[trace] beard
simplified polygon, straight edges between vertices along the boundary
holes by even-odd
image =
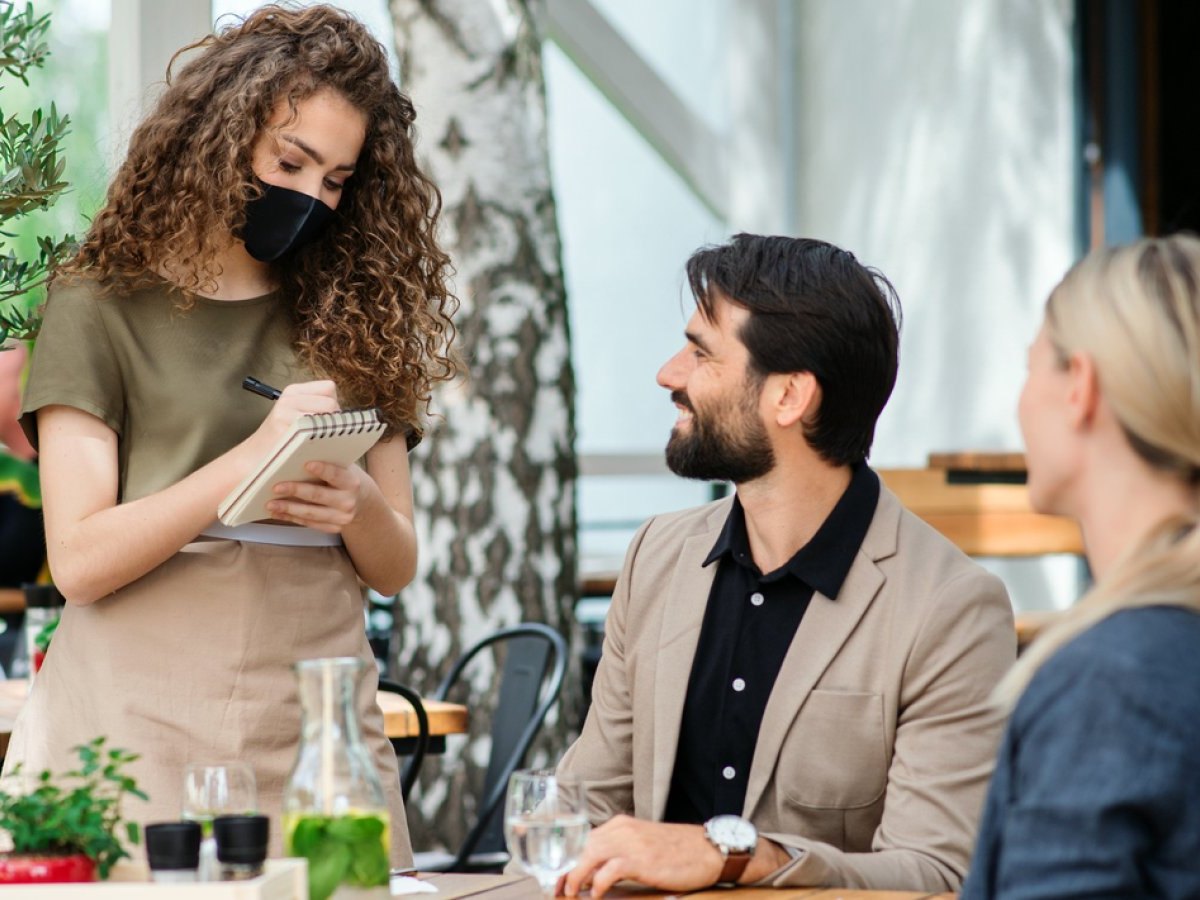
[[[683,392],[673,391],[670,398],[692,413],[690,429],[682,431],[678,423],[672,430],[666,449],[666,462],[671,471],[682,477],[701,480],[730,482],[740,484],[755,480],[769,473],[775,466],[775,456],[766,430],[758,416],[756,403],[759,392],[748,387],[739,398],[722,400],[713,410],[702,413],[697,411]]]

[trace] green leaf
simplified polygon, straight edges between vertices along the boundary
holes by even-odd
[[[355,846],[353,850],[353,858],[350,883],[362,887],[370,887],[388,884],[390,870],[388,854],[377,836],[374,842]]]
[[[379,818],[371,816],[353,816],[347,815],[335,819],[328,825],[328,832],[329,836],[348,844],[354,844],[365,843],[372,840],[378,842],[383,830],[383,823]]]
[[[315,849],[315,854],[309,857],[309,900],[327,900],[341,883],[349,870],[352,862],[352,854],[349,848],[343,844],[330,841],[326,841]]]
[[[48,649],[51,639],[57,628],[59,623],[59,617],[57,616],[50,620],[39,630],[34,639],[36,648],[44,652]]]
[[[298,819],[291,835],[291,851],[294,855],[308,857],[312,854],[314,850],[325,838],[327,820],[320,817],[305,817]]]

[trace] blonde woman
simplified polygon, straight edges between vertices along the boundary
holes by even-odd
[[[1070,271],[1048,300],[1044,324],[1029,352],[1029,372],[1018,410],[1027,446],[1030,497],[1039,511],[1072,516],[1080,522],[1096,584],[1092,591],[1018,663],[1000,689],[1002,699],[1014,709],[994,773],[964,898],[1085,898],[1200,897],[1200,530],[1197,526],[1197,485],[1200,480],[1200,239],[1176,235],[1092,252]]]

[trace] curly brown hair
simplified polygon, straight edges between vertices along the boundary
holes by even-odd
[[[253,146],[282,100],[295,116],[298,103],[323,90],[334,90],[367,117],[364,146],[331,224],[311,245],[273,268],[281,288],[293,299],[294,342],[298,355],[315,372],[336,382],[345,401],[379,407],[391,428],[417,433],[434,384],[456,374],[449,349],[455,333],[451,317],[459,303],[449,289],[450,261],[434,238],[442,197],[414,160],[414,106],[391,80],[385,50],[355,18],[328,5],[297,9],[270,4],[175,54],[201,51],[173,76],[154,108],[132,135],[127,156],[77,253],[57,270],[56,275],[92,277],[105,289],[134,286],[169,272],[182,308],[195,302],[188,294],[213,292],[220,269],[216,258],[244,225],[246,203],[263,191],[251,168]]]

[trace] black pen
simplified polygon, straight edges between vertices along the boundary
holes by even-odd
[[[264,383],[251,376],[246,376],[243,380],[242,385],[243,389],[250,391],[271,400],[275,400],[279,398],[281,394],[280,390]]]

